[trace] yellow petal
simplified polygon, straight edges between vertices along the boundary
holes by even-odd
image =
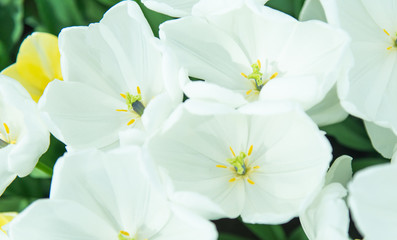
[[[3,70],[3,74],[11,77],[19,81],[27,90],[31,95],[33,99],[37,102],[41,96],[45,88],[49,82],[55,79],[63,80],[61,72],[60,61],[60,55],[58,47],[58,40],[56,36],[46,33],[40,33],[36,32],[26,38],[22,43],[18,53],[16,63]]]
[[[2,228],[2,227],[11,221],[17,214],[16,212],[2,212],[4,213],[0,213],[0,230],[4,232],[5,234],[5,232]]]

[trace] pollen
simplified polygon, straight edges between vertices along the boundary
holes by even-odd
[[[229,148],[232,153],[234,157],[236,156],[234,151],[233,151],[232,147],[229,147]]]
[[[122,93],[120,93],[120,96],[124,98],[125,99],[126,99],[126,95]]]
[[[278,76],[278,72],[276,72],[270,77],[270,81],[271,80]]]
[[[256,166],[252,168],[256,169],[259,169],[261,167],[258,166]]]
[[[253,185],[255,184],[255,182],[248,178],[247,177],[247,182]]]
[[[248,78],[248,77],[245,73],[241,73],[242,76],[246,78]]]
[[[3,125],[7,134],[11,133],[10,132],[8,125],[5,123],[3,123]]]
[[[121,229],[120,234],[122,234],[126,236],[130,236],[130,234],[128,232],[124,231],[122,231]]]
[[[138,85],[137,88],[137,92],[140,96],[141,95],[141,91]]]
[[[127,124],[128,126],[134,123],[135,121],[135,119],[131,119]]]
[[[254,145],[251,145],[248,151],[248,156],[250,156],[252,154],[253,146]]]
[[[223,165],[216,165],[216,167],[221,168],[227,168],[227,166]]]
[[[252,89],[251,89],[247,91],[246,94],[247,95],[249,95],[252,91]]]
[[[385,32],[389,37],[390,35],[386,29],[383,29],[384,33]]]
[[[228,181],[230,182],[234,182],[236,179],[237,178],[232,178]]]
[[[128,112],[128,110],[122,109],[116,109],[116,111],[121,112]]]
[[[257,63],[259,67],[260,70],[261,68],[261,63],[259,59],[258,58]]]

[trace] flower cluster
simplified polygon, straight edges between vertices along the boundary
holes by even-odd
[[[142,1],[148,8],[177,18],[162,23],[159,29],[159,38],[155,37],[137,2],[126,0],[117,4],[107,11],[100,22],[84,26],[64,28],[58,36],[35,32],[22,43],[16,63],[5,69],[0,76],[0,188],[1,195],[15,178],[30,174],[49,145],[50,133],[66,145],[67,152],[58,159],[53,171],[50,198],[37,200],[20,213],[0,213],[0,239],[22,240],[85,239],[121,240],[192,239],[208,240],[217,239],[219,233],[211,220],[240,217],[245,224],[283,224],[298,216],[308,239],[349,239],[349,210],[361,235],[367,240],[396,238],[397,194],[391,190],[397,182],[397,169],[394,162],[360,171],[353,179],[352,157],[342,156],[333,161],[332,146],[319,127],[341,122],[350,114],[363,119],[374,147],[386,158],[397,158],[397,112],[395,108],[397,87],[397,0],[306,0],[299,20],[264,5],[264,0],[146,0]]]

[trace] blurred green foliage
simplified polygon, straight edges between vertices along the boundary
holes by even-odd
[[[19,46],[23,39],[34,31],[46,32],[58,35],[63,28],[71,26],[85,26],[91,23],[98,22],[109,8],[120,0],[0,0],[0,70],[15,62]],[[51,136],[51,145],[46,153],[40,158],[39,165],[31,175],[22,179],[16,179],[8,188],[0,200],[0,211],[21,211],[33,201],[40,198],[49,197],[50,180],[52,168],[57,160],[65,151],[65,146],[55,138]],[[389,162],[381,156],[373,149],[361,120],[350,116],[343,122],[321,128],[326,132],[332,144],[335,158],[343,154],[351,155],[354,159],[353,168],[354,172],[369,166]],[[230,220],[225,222],[221,220],[215,222],[220,232],[219,240],[246,240],[250,239],[269,240],[308,240],[296,219],[281,226],[242,224],[239,220]],[[270,0],[266,5],[277,9],[297,18],[305,0]],[[158,36],[158,26],[163,22],[172,18],[152,11],[146,8],[138,1],[155,35]],[[226,223],[229,227],[226,232],[224,231]],[[230,226],[240,226],[231,230]]]

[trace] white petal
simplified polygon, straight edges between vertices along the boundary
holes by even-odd
[[[397,195],[394,190],[397,183],[397,165],[393,164],[383,164],[385,165],[376,166],[368,168],[359,172],[354,176],[353,180],[349,185],[349,196],[348,200],[354,221],[358,229],[365,239],[369,240],[384,239],[394,239],[397,235],[397,231],[395,227],[397,223],[397,205],[395,204],[397,201]]]
[[[142,3],[144,3],[146,7],[154,11],[162,13],[170,16],[177,17],[181,17],[186,16],[191,14],[192,7],[200,0],[182,0],[184,1],[178,0],[143,0]]]
[[[337,123],[342,121],[347,118],[348,114],[342,107],[340,103],[339,99],[337,95],[336,85],[330,90],[322,101],[306,111],[309,116],[320,126],[324,126]]]
[[[340,183],[343,187],[347,188],[347,183],[351,180],[353,172],[352,171],[352,167],[351,165],[352,159],[350,156],[344,155],[342,156],[337,158],[332,165],[328,171],[326,176],[325,185],[327,185],[335,182]]]
[[[160,37],[173,50],[183,66],[189,70],[189,75],[206,80],[210,82],[225,86],[231,89],[248,90],[250,85],[240,74],[242,72],[248,72],[251,64],[244,53],[236,42],[227,35],[210,25],[203,19],[195,17],[187,17],[185,18],[166,22],[160,26]],[[241,79],[241,81],[235,81],[236,77]],[[209,35],[213,36],[210,38],[206,37]],[[206,52],[201,50],[206,48]]]
[[[343,198],[347,195],[347,190],[337,183],[333,183],[326,186],[319,194],[311,204],[300,216],[300,221],[305,232],[310,240],[348,240],[349,238],[348,234],[349,224],[349,211]]]
[[[200,81],[194,81],[196,82],[191,82],[185,85],[183,89],[186,95],[191,99],[199,99],[208,101],[217,102],[228,105],[235,108],[243,105],[248,103],[243,97],[242,95],[225,88],[219,86],[214,84]]]
[[[320,0],[306,0],[302,8],[299,16],[299,20],[302,21],[313,20],[313,19],[322,21],[327,22],[324,10],[321,4]]]
[[[11,223],[9,233],[11,239],[53,240],[54,239],[64,240],[73,239],[79,240],[90,239],[100,239],[102,240],[115,239],[118,233],[117,229],[113,229],[108,223],[86,208],[75,202],[64,200],[39,200],[32,204],[24,211],[18,215]]]
[[[371,122],[365,121],[364,122],[365,126],[368,134],[370,138],[371,142],[374,147],[383,157],[387,158],[391,158],[394,152],[397,142],[397,137],[396,135],[391,129],[382,127],[375,124]]]
[[[39,102],[40,110],[45,113],[48,117],[47,121],[51,131],[57,138],[59,133],[66,144],[77,148],[81,148],[91,146],[102,147],[117,141],[118,137],[118,131],[123,128],[126,128],[129,120],[129,113],[117,112],[116,109],[123,109],[127,108],[120,95],[120,100],[114,98],[84,84],[76,82],[67,82],[53,81],[47,87]]]
[[[296,102],[301,105],[304,109],[308,109],[313,106],[314,103],[319,102],[322,96],[320,95],[321,89],[319,88],[318,81],[315,77],[311,76],[305,77],[283,77],[271,80],[263,87],[260,93],[259,99],[263,101],[276,100],[289,100],[293,102]]]
[[[183,240],[187,239],[198,240],[213,240],[217,239],[217,232],[214,224],[188,212],[176,207],[173,207],[173,211],[174,215],[170,220],[164,227],[160,233],[153,237],[153,240]]]
[[[152,233],[160,230],[168,220],[170,212],[164,197],[151,190],[149,183],[142,173],[141,167],[139,163],[140,153],[136,147],[130,147],[127,149],[117,149],[107,154],[102,153],[98,151],[86,151],[67,155],[59,161],[56,166],[52,186],[51,199],[69,199],[78,202],[108,221],[117,229],[123,227],[121,230],[133,232],[139,231]],[[89,174],[86,173],[86,169],[91,169]]]

